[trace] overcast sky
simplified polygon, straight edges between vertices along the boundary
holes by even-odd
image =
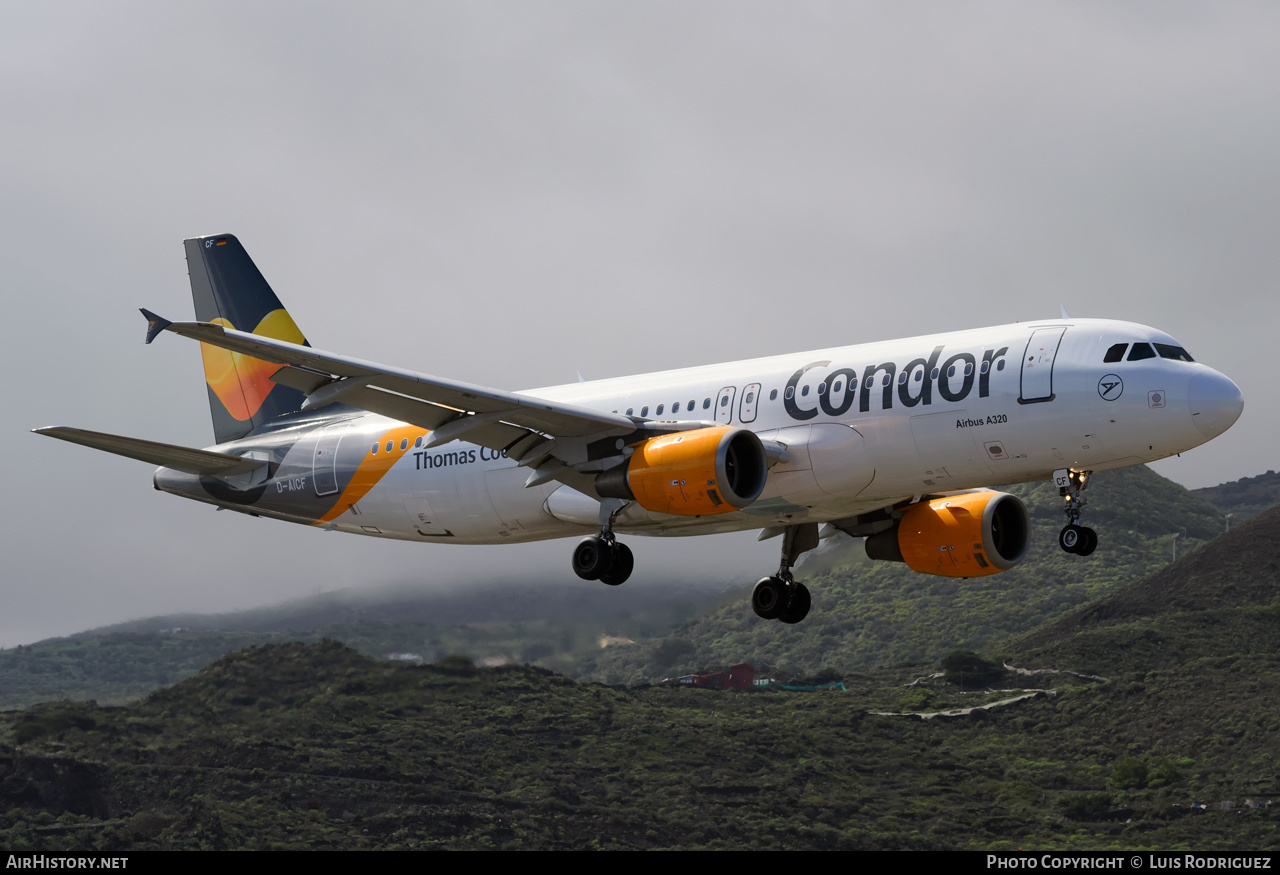
[[[1048,317],[1064,304],[1073,316],[1116,317],[1158,326],[1241,385],[1247,409],[1228,434],[1155,470],[1193,488],[1277,468],[1273,362],[1280,253],[1280,5],[1273,3],[923,3],[583,2],[219,3],[7,3],[0,41],[0,274],[9,329],[3,346],[5,421],[0,440],[10,471],[4,506],[0,647],[157,612],[241,608],[330,589],[416,579],[433,586],[539,570],[568,574],[570,542],[490,549],[383,542],[247,518],[153,492],[149,466],[28,434],[28,428],[59,423],[202,447],[213,440],[196,345],[168,335],[145,348],[141,305],[178,320],[192,314],[181,239],[223,231],[237,234],[314,345],[386,363],[512,390],[687,365]],[[742,535],[671,541],[632,540],[638,569],[629,586],[685,574],[752,580],[776,568],[777,544]]]

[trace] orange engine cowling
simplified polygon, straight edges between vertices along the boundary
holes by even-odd
[[[649,438],[635,445],[627,462],[600,474],[595,481],[600,496],[634,500],[645,510],[687,516],[709,515],[731,512],[747,506],[762,494],[767,475],[768,460],[759,438],[751,431],[739,427],[719,426],[681,432]]]
[[[938,498],[908,506],[895,528],[866,538],[865,549],[870,558],[904,562],[915,572],[944,576],[966,578],[992,574],[1012,568],[1024,558],[1029,543],[1030,523],[1025,505],[1015,496],[1004,493],[981,491]]]

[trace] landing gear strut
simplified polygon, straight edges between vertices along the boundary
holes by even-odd
[[[756,614],[764,619],[779,619],[782,623],[793,624],[801,622],[808,614],[811,604],[811,598],[807,587],[794,581],[791,569],[800,554],[816,547],[818,542],[818,527],[816,523],[786,526],[784,531],[782,555],[778,572],[775,576],[761,579],[754,588],[751,600],[752,607]]]
[[[1079,525],[1081,513],[1087,502],[1082,496],[1092,472],[1071,470],[1055,472],[1054,478],[1066,503],[1064,510],[1069,522],[1059,533],[1059,545],[1064,551],[1086,557],[1095,551],[1098,543],[1098,536],[1092,528]]]
[[[630,502],[618,499],[606,499],[600,507],[601,531],[599,535],[585,538],[575,548],[572,559],[573,570],[581,578],[588,580],[598,580],[610,586],[620,585],[628,579],[634,567],[634,558],[631,550],[624,544],[617,542],[613,532],[613,524],[619,514]]]

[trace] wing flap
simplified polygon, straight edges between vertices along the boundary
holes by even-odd
[[[191,448],[69,427],[46,427],[32,430],[35,433],[192,474],[224,477],[254,472],[264,464],[262,460]]]

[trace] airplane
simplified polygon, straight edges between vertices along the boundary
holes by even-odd
[[[585,535],[572,552],[572,568],[580,578],[621,585],[633,570],[633,554],[617,535],[680,536],[750,530],[782,539],[779,570],[757,582],[750,600],[756,615],[794,625],[808,616],[812,595],[791,573],[800,556],[831,535],[860,536],[871,559],[897,561],[920,573],[966,578],[1008,571],[1026,556],[1031,524],[1023,502],[989,486],[1053,479],[1065,501],[1061,549],[1089,556],[1099,538],[1080,522],[1090,473],[1139,464],[1187,451],[1225,432],[1243,412],[1242,393],[1228,377],[1194,360],[1173,337],[1147,326],[1121,321],[1067,318],[1037,321],[512,392],[358,360],[312,347],[235,236],[222,234],[184,240],[197,322],[171,322],[146,309],[147,343],[168,332],[200,342],[216,444],[198,449],[66,427],[39,428],[34,432],[162,466],[153,475],[155,489],[227,509],[342,532],[431,543],[496,544]]]

